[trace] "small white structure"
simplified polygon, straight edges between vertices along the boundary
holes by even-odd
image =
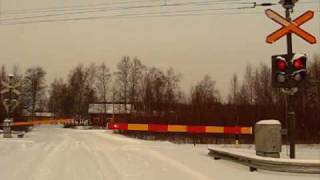
[[[263,120],[256,123],[255,128],[255,142],[256,154],[259,156],[270,157],[279,158],[280,156],[282,140],[281,139],[281,123],[277,120]]]
[[[105,126],[107,122],[108,122],[112,119],[115,118],[115,119],[129,116],[132,111],[133,113],[134,109],[132,104],[115,103],[95,103],[93,104],[89,104],[88,114],[90,115],[90,124],[92,125]]]
[[[39,119],[44,118],[54,118],[54,113],[50,112],[35,112],[35,118],[41,118]],[[24,111],[23,114],[24,116],[31,117],[32,115],[32,113],[28,111]]]
[[[88,113],[91,114],[129,114],[132,109],[131,110],[132,106],[131,104],[120,104],[102,103],[98,104],[98,103],[96,104],[89,104],[89,108]]]

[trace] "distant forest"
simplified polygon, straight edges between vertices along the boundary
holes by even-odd
[[[257,67],[247,64],[241,83],[236,73],[230,81],[230,91],[228,96],[223,99],[216,86],[214,77],[207,75],[191,87],[188,93],[183,92],[180,86],[182,75],[178,73],[172,68],[165,70],[154,67],[145,66],[140,59],[126,56],[119,61],[115,70],[111,70],[104,64],[91,64],[87,66],[80,64],[71,69],[68,76],[64,79],[56,79],[50,84],[46,84],[46,70],[42,67],[31,67],[22,72],[17,65],[10,71],[2,64],[0,71],[0,81],[8,81],[8,71],[15,75],[14,81],[20,84],[19,89],[22,93],[19,97],[20,104],[14,113],[15,119],[21,119],[23,112],[52,112],[58,117],[71,117],[81,121],[89,118],[88,109],[90,103],[99,102],[120,102],[134,104],[133,114],[124,121],[135,123],[159,123],[209,125],[235,125],[252,126],[258,121],[264,119],[279,119],[285,129],[287,125],[286,117],[287,111],[286,107],[287,97],[280,90],[271,87],[271,64],[261,64]],[[304,142],[320,142],[320,56],[316,55],[308,60],[308,77],[306,85],[295,95],[296,102],[294,106],[297,114],[297,138]],[[4,119],[6,115],[3,105],[0,104],[0,122]],[[0,84],[0,89],[4,88]]]

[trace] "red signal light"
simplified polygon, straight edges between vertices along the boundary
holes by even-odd
[[[298,70],[302,69],[304,65],[302,61],[302,59],[297,59],[295,60],[294,60],[293,64],[294,68]]]
[[[279,70],[284,71],[285,70],[287,65],[285,61],[281,60],[280,60],[277,62],[277,66]]]

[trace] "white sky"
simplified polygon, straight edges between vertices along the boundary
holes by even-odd
[[[270,64],[270,55],[286,53],[285,37],[271,45],[265,43],[265,39],[268,34],[281,27],[263,14],[265,7],[258,7],[254,9],[202,12],[203,13],[224,13],[213,15],[142,18],[110,18],[89,20],[7,25],[0,26],[0,63],[9,66],[18,65],[23,69],[35,65],[40,65],[48,72],[47,79],[49,83],[56,77],[66,77],[70,69],[80,63],[100,63],[104,61],[111,69],[115,70],[115,66],[122,56],[128,55],[133,57],[138,56],[146,65],[158,67],[162,69],[172,67],[178,72],[183,73],[182,88],[188,93],[190,86],[201,79],[206,73],[216,80],[218,88],[223,96],[227,95],[231,77],[235,73],[241,76],[247,63],[254,65],[262,63]],[[119,1],[87,0],[1,0],[2,19],[38,15],[40,14],[5,15],[6,12],[13,10],[45,8],[67,6],[83,5]],[[177,7],[165,7],[149,9],[126,10],[113,12],[106,12],[77,15],[66,15],[61,18],[96,16],[121,14],[179,10],[236,7],[243,7],[248,5],[234,5],[228,4],[205,6]],[[305,10],[310,9],[315,11],[315,18],[301,26],[320,40],[319,0],[301,0],[296,6],[297,11],[292,16],[297,17]],[[310,45],[294,35],[294,52],[306,52],[310,57],[316,52],[320,53],[320,44]],[[262,12],[254,14],[224,14],[228,12],[250,12]],[[283,14],[283,9],[279,6],[275,6],[271,9]],[[150,3],[139,3],[119,6],[151,5]],[[179,0],[167,0],[168,3],[187,2]],[[259,0],[256,2],[278,2],[278,0],[266,1]],[[307,4],[303,2],[319,2]],[[3,25],[9,21],[2,21]],[[253,2],[243,0],[240,2]]]

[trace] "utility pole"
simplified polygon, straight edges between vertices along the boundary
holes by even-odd
[[[0,26],[2,23],[1,19],[2,17],[2,1],[0,0]]]
[[[293,159],[295,158],[295,133],[296,129],[295,125],[296,120],[296,116],[294,108],[294,95],[297,91],[299,89],[295,88],[288,88],[287,90],[283,91],[286,95],[287,93],[288,117],[287,115],[288,121],[288,132],[290,147],[290,158]],[[285,9],[285,13],[287,21],[291,22],[292,20],[290,14],[292,11],[296,1],[294,0],[282,0],[282,2],[280,1]],[[289,32],[286,37],[287,41],[287,51],[288,59],[292,59],[293,57],[292,37],[292,33],[290,32]]]
[[[13,74],[9,74],[8,78],[9,77],[8,85],[9,83],[9,91],[8,95],[9,103],[7,115],[8,119],[10,119],[11,121],[12,115],[12,111],[11,113],[12,109],[12,103],[13,105],[12,101],[12,97],[13,99],[12,94],[12,88],[11,88],[13,84],[12,82],[13,80],[14,75]]]

